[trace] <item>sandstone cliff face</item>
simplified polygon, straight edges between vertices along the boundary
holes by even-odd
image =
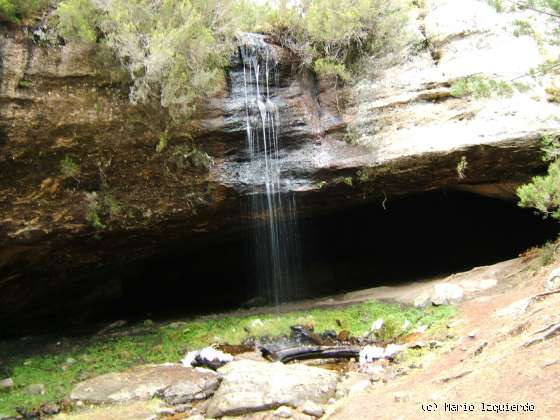
[[[190,126],[196,151],[187,136],[174,138],[163,152],[155,153],[159,132],[147,123],[142,110],[129,104],[126,88],[98,73],[95,52],[75,44],[53,49],[34,44],[23,31],[4,30],[0,42],[0,322],[12,323],[55,312],[72,314],[85,305],[110,300],[120,293],[119,268],[158,252],[162,244],[186,240],[192,244],[216,232],[244,228],[239,216],[239,199],[249,191],[252,180],[244,151],[243,97],[232,88],[241,75],[238,58],[233,59],[228,90],[208,102]],[[410,18],[416,41],[390,66],[384,66],[344,94],[349,104],[339,111],[332,86],[292,71],[289,54],[279,49],[281,82],[279,92],[284,150],[281,165],[288,190],[296,191],[302,211],[314,211],[365,199],[380,200],[402,194],[446,187],[464,189],[504,198],[513,198],[513,188],[544,168],[539,156],[539,139],[546,134],[560,134],[557,104],[549,101],[545,89],[555,84],[557,73],[524,77],[550,57],[557,56],[557,48],[546,42],[549,23],[526,12],[496,13],[485,1],[436,1]],[[455,81],[474,75],[525,84],[508,97],[458,98],[451,95]],[[530,21],[538,35],[513,34],[516,19]],[[79,167],[78,174],[63,176],[62,161],[68,157]],[[214,157],[209,171],[195,157],[198,149]],[[95,229],[95,213],[104,229]],[[467,165],[457,171],[461,161]]]

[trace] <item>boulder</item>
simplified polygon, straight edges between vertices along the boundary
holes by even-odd
[[[554,291],[560,289],[560,267],[559,267],[550,272],[545,282],[544,286],[546,291]]]
[[[254,412],[274,409],[282,406],[301,407],[308,401],[324,405],[335,393],[338,375],[334,372],[319,368],[297,364],[287,365],[246,360],[239,360],[230,363],[218,371],[224,376],[221,385],[212,399],[207,411],[207,417],[216,418],[224,416],[236,416]]]
[[[443,305],[451,305],[456,304],[462,301],[464,297],[464,292],[463,288],[457,285],[449,283],[435,284],[432,297],[432,304],[436,306]]]
[[[429,293],[425,292],[424,292],[414,299],[414,306],[417,308],[422,309],[428,307],[431,303],[431,297]]]
[[[197,368],[186,368],[178,364],[164,364],[162,365],[144,365],[125,372],[105,374],[88,380],[77,385],[72,392],[70,398],[76,400],[97,404],[108,403],[118,403],[133,400],[147,400],[158,396],[173,404],[181,404],[191,401],[205,399],[212,395],[218,387],[220,380],[219,375],[210,370]]]

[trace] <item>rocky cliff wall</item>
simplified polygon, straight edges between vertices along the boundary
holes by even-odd
[[[234,56],[228,89],[207,102],[187,128],[193,135],[192,142],[186,135],[174,137],[164,151],[157,154],[158,130],[149,123],[143,110],[128,103],[127,88],[98,70],[96,52],[73,43],[56,49],[38,45],[22,30],[2,30],[0,44],[0,322],[13,323],[56,312],[72,314],[93,304],[113,299],[120,294],[119,268],[157,253],[165,243],[188,243],[190,247],[210,236],[245,227],[239,216],[239,199],[250,190],[251,177],[245,164],[243,106],[241,95],[232,89],[240,75],[239,61]],[[365,80],[341,92],[307,74],[293,72],[289,53],[278,48],[281,79],[279,97],[285,153],[281,156],[286,188],[298,194],[301,212],[313,212],[346,205],[359,200],[386,200],[397,195],[443,188],[457,188],[512,200],[514,188],[545,168],[539,156],[539,142],[543,135],[560,133],[559,108],[551,93],[559,77],[554,69],[539,74],[549,58],[558,56],[558,48],[548,41],[553,24],[527,10],[498,13],[484,1],[434,1],[411,16],[410,25],[415,40],[387,64],[379,65]],[[457,97],[457,82],[474,77],[508,82],[512,94]],[[517,21],[530,22],[533,33],[516,33]],[[208,168],[202,152],[214,158]]]

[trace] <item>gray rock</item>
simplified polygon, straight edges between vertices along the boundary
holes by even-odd
[[[41,384],[34,384],[30,385],[25,389],[26,393],[30,394],[31,395],[43,395],[47,392],[46,391],[45,385]]]
[[[555,269],[548,275],[544,286],[546,291],[554,291],[560,289],[560,267]]]
[[[464,297],[464,290],[459,286],[454,284],[448,283],[441,283],[435,285],[432,297],[432,301],[433,305],[437,306],[442,305],[451,305],[456,304],[462,301]]]
[[[121,402],[133,400],[146,400],[158,396],[172,404],[183,404],[190,401],[205,399],[212,395],[218,387],[220,379],[218,373],[205,369],[185,368],[178,364],[164,364],[162,365],[144,365],[125,372],[107,374],[82,382],[75,387],[70,396],[71,400],[78,400],[96,404]]]
[[[307,400],[324,405],[335,393],[338,375],[334,372],[323,369],[299,364],[287,365],[246,360],[239,360],[230,363],[218,371],[223,375],[222,383],[212,400],[207,411],[207,416],[213,418],[242,415],[253,412],[273,409],[282,406],[301,407]]]
[[[415,298],[414,303],[415,307],[420,309],[428,307],[431,303],[431,296],[426,292]]]
[[[8,378],[0,380],[0,391],[8,391],[12,389],[14,385],[12,378]]]
[[[302,413],[315,417],[322,417],[325,411],[324,408],[315,403],[311,401],[306,401],[302,409]]]
[[[274,415],[275,417],[284,418],[289,418],[293,417],[292,409],[290,407],[284,406],[282,406],[280,407],[274,411]]]
[[[348,395],[351,396],[363,393],[364,392],[371,386],[371,382],[368,378],[367,380],[363,380],[356,383],[350,388],[349,393]]]
[[[191,416],[186,419],[188,420],[205,420],[205,418],[204,416],[200,414],[196,414],[196,415]]]
[[[370,383],[370,374],[362,373],[351,371],[342,376],[341,380],[338,382],[336,392],[336,397],[340,399],[345,397],[351,393],[359,393],[365,383],[367,383],[366,388]]]

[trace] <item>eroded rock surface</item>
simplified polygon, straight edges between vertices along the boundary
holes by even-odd
[[[155,152],[159,140],[158,123],[147,124],[146,112],[129,104],[127,88],[98,71],[96,52],[76,44],[53,48],[37,45],[21,31],[1,29],[0,48],[0,319],[6,330],[21,331],[21,326],[88,316],[101,303],[113,303],[123,292],[125,282],[119,274],[140,261],[155,256],[165,243],[189,243],[194,247],[209,236],[246,228],[248,222],[239,218],[239,201],[251,190],[251,172],[245,151],[244,99],[239,89],[239,57],[233,57],[229,88],[211,99],[182,132],[192,132],[194,141],[178,133],[161,153]],[[291,71],[290,54],[278,47],[280,80],[276,96],[282,123],[282,189],[296,192],[300,212],[314,212],[365,200],[381,202],[399,195],[442,188],[454,188],[512,200],[517,186],[544,170],[539,141],[546,134],[560,134],[559,107],[546,90],[560,84],[557,72],[538,73],[547,59],[558,57],[559,47],[547,42],[547,35],[556,24],[527,10],[498,13],[484,1],[435,0],[411,15],[409,25],[413,38],[408,48],[346,92],[348,107],[338,109],[333,85]],[[457,95],[455,83],[473,75],[511,84],[511,95],[482,97]],[[539,36],[514,33],[516,21],[528,21]],[[78,166],[71,177],[63,167],[68,158]],[[208,153],[214,162],[207,166],[201,153]]]
[[[134,400],[147,400],[158,396],[172,404],[182,404],[191,401],[205,399],[212,395],[220,383],[219,375],[210,370],[197,368],[186,368],[176,364],[164,364],[162,365],[149,365],[141,366],[126,372],[111,373],[88,380],[77,385],[72,392],[70,398],[76,400],[97,404],[108,403],[119,403]]]
[[[253,412],[268,410],[282,406],[301,407],[308,401],[319,404],[324,404],[336,394],[337,373],[319,368],[297,364],[285,365],[278,363],[257,362],[246,360],[232,362],[219,370],[224,376],[222,383],[209,405],[207,415],[212,418],[241,415]]]

